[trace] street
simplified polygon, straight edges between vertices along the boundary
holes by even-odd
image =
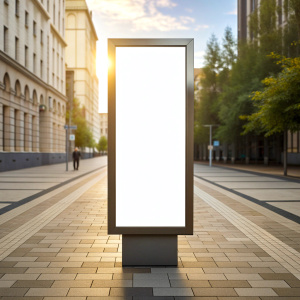
[[[209,299],[213,300],[238,299],[264,300],[271,299],[300,299],[300,180],[221,167],[194,163],[194,234],[190,236],[178,236],[178,268],[153,267],[122,268],[121,259],[122,240],[120,235],[107,236],[107,195],[106,156],[81,161],[79,171],[73,171],[71,164],[67,173],[64,164],[53,165],[0,173],[0,299],[100,299]]]

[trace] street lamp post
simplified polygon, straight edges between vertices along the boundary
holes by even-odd
[[[208,125],[202,125],[205,127],[209,127],[210,133],[209,148],[209,167],[213,166],[212,165],[212,152],[213,148],[212,141],[212,128],[213,126],[217,127],[219,125],[210,124]]]

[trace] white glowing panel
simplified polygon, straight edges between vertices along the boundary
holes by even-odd
[[[116,227],[185,227],[185,179],[186,111],[185,105],[186,101],[185,71],[186,67],[185,47],[116,47]]]

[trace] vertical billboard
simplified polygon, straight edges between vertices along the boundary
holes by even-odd
[[[111,64],[108,75],[108,234],[192,234],[193,230],[193,91],[194,87],[193,78],[193,56],[194,48],[192,39],[108,39],[108,53]]]

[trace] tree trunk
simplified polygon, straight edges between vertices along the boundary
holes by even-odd
[[[267,165],[269,164],[269,149],[268,140],[265,136],[264,139],[264,164]]]
[[[285,176],[287,176],[287,130],[285,130],[284,133],[284,142],[283,157],[284,175]]]

